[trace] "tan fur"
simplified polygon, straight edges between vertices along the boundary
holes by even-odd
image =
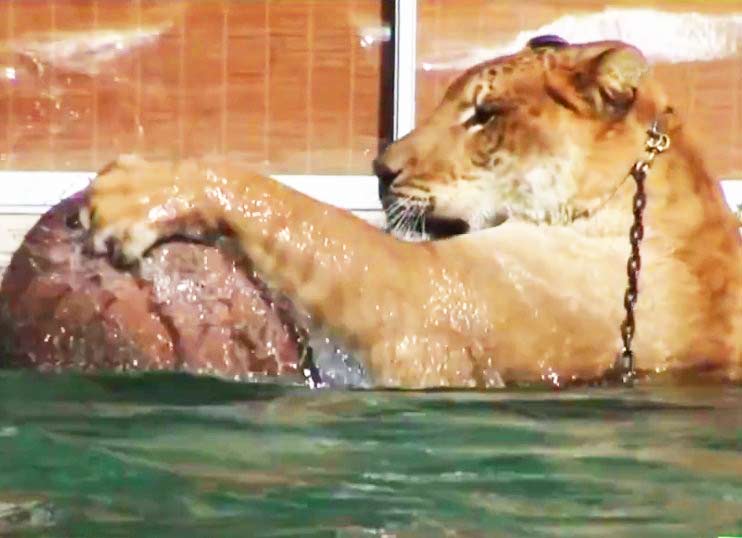
[[[99,249],[107,237],[117,238],[126,259],[137,259],[151,241],[141,240],[187,230],[230,229],[259,270],[360,356],[379,385],[413,387],[450,386],[499,386],[502,382],[547,380],[556,384],[597,377],[610,367],[618,352],[633,184],[625,179],[634,161],[642,156],[647,127],[666,110],[665,97],[646,72],[640,53],[620,43],[599,43],[522,53],[472,68],[453,84],[439,108],[419,128],[390,147],[379,161],[399,174],[390,188],[395,201],[414,199],[432,216],[463,219],[475,232],[439,242],[404,243],[373,228],[349,214],[316,201],[236,165],[215,160],[150,163],[131,157],[121,158],[94,180],[90,204]],[[658,157],[647,181],[648,199],[635,347],[640,370],[681,373],[718,380],[739,380],[742,373],[742,251],[736,221],[678,120],[670,118],[671,150]],[[481,124],[469,121],[476,105],[488,102],[497,113]],[[496,214],[510,216],[506,223],[490,228]]]

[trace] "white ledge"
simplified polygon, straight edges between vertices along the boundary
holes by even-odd
[[[87,187],[95,172],[21,171],[0,171],[0,214],[40,214],[64,198]],[[272,177],[293,188],[323,202],[354,211],[377,211],[381,209],[378,197],[378,185],[375,176],[335,175],[277,175]],[[742,180],[728,179],[721,182],[728,205],[734,208],[742,204]]]

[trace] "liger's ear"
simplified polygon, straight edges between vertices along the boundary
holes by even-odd
[[[595,115],[609,119],[620,119],[630,110],[636,99],[638,89],[649,68],[647,61],[637,49],[620,42],[601,42],[585,45],[563,46],[553,50],[550,54],[544,54],[544,64],[546,68],[546,89],[549,96],[561,105],[583,115]]]
[[[631,108],[636,98],[638,88],[649,69],[647,61],[639,51],[631,46],[624,45],[608,49],[589,60],[586,67],[576,79],[575,83],[599,114],[620,117],[626,114]]]

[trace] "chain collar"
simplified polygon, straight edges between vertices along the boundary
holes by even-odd
[[[671,141],[669,135],[662,130],[659,121],[655,120],[647,132],[648,136],[645,146],[645,156],[634,164],[629,174],[634,179],[636,186],[632,207],[634,220],[629,232],[629,238],[631,250],[627,263],[627,286],[624,296],[625,317],[620,327],[622,349],[608,377],[617,380],[626,385],[632,384],[635,377],[635,358],[632,348],[632,344],[635,332],[635,315],[634,310],[638,297],[638,281],[641,265],[640,246],[644,235],[643,216],[646,203],[645,181],[655,159],[660,154],[666,151],[670,146]]]

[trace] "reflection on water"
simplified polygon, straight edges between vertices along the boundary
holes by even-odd
[[[2,373],[0,381],[0,531],[15,531],[31,536],[359,536],[595,536],[690,537],[742,533],[742,388],[648,389],[554,393],[548,392],[434,393],[318,391],[278,385],[241,385],[169,374],[140,377],[46,377],[24,373]]]

